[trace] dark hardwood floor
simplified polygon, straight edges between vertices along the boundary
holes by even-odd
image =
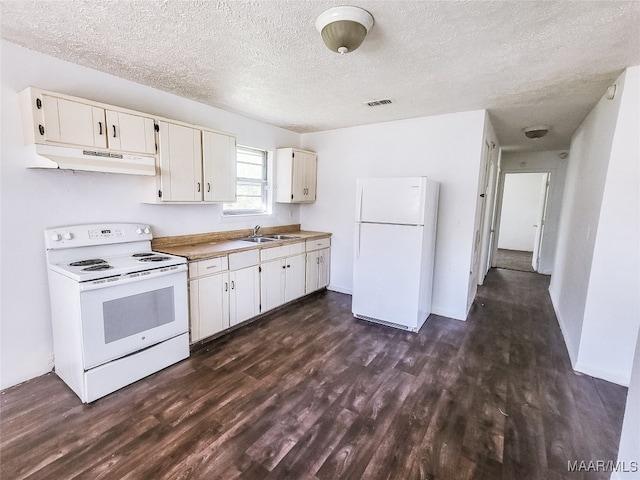
[[[374,479],[415,480],[608,478],[609,473],[568,473],[567,461],[616,460],[627,389],[594,378],[574,374],[547,293],[548,277],[494,268],[480,290],[467,323],[432,315],[418,335],[352,319],[349,296],[332,292],[315,294],[206,345],[184,361],[86,406],[52,373],[1,392],[0,475],[1,479],[242,479],[279,480]]]

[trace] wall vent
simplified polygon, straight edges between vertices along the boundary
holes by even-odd
[[[379,100],[375,100],[366,102],[365,104],[370,107],[374,107],[391,104],[393,102],[389,99],[381,99]]]

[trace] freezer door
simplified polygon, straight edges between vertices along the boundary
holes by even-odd
[[[421,253],[422,249],[423,227],[397,225],[356,223],[352,310],[354,314],[401,325],[414,329],[418,323]]]
[[[360,222],[417,225],[424,225],[425,199],[425,193],[427,182],[427,177],[393,177],[391,178],[381,178],[361,179],[357,180],[357,202],[356,221]]]

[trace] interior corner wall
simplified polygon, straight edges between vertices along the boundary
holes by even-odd
[[[555,266],[555,256],[558,239],[558,232],[568,161],[560,158],[560,154],[568,152],[565,150],[553,150],[551,151],[527,152],[503,152],[501,160],[501,171],[503,176],[510,173],[551,172],[551,177],[548,195],[545,230],[540,249],[540,260],[538,272],[547,275],[553,275]]]
[[[620,295],[627,296],[627,287],[616,279],[628,280],[630,272],[624,265],[620,277],[615,270],[601,269],[600,263],[604,261],[603,252],[595,249],[599,233],[609,239],[616,235],[628,249],[637,249],[638,243],[619,235],[616,229],[628,221],[637,228],[638,217],[622,215],[628,205],[614,215],[604,212],[610,210],[608,203],[619,205],[622,201],[613,193],[620,189],[627,193],[629,179],[634,177],[630,162],[639,162],[638,153],[632,153],[628,159],[618,151],[629,141],[620,139],[637,138],[638,126],[626,114],[619,118],[622,98],[626,102],[623,111],[637,110],[637,103],[633,104],[633,91],[638,88],[634,81],[626,95],[625,76],[624,72],[617,80],[617,93],[613,101],[603,97],[587,116],[572,138],[559,227],[555,269],[549,289],[552,300],[574,369],[618,383],[625,384],[621,374],[625,369],[627,382],[631,364],[621,365],[617,372],[608,369],[602,358],[619,348],[628,349],[618,332],[606,338],[623,341],[623,345],[611,340],[599,346],[601,354],[595,356],[581,350],[591,342],[582,343],[591,335],[609,328],[614,331],[620,328],[629,335],[628,320],[620,321],[609,314],[602,318],[599,327],[591,322],[586,306],[606,300],[597,286],[598,282],[616,283],[623,291]],[[639,275],[637,265],[632,275]],[[602,229],[614,228],[603,234]],[[603,240],[605,246],[611,243]]]
[[[148,205],[140,203],[139,178],[129,175],[25,168],[22,128],[17,93],[28,86],[32,86],[89,99],[195,124],[235,134],[238,144],[271,150],[281,147],[300,146],[300,134],[269,125],[129,81],[32,51],[0,40],[1,82],[1,133],[0,241],[2,246],[0,308],[0,388],[5,388],[50,371],[53,365],[53,344],[49,306],[46,263],[43,239],[43,229],[55,226],[102,222],[142,222],[151,224],[155,236],[177,235],[250,228],[258,222],[265,226],[299,223],[299,206],[275,204],[272,215],[265,217],[222,218],[221,205]]]
[[[576,370],[625,385],[629,383],[640,321],[640,303],[638,298],[640,290],[640,143],[638,137],[640,130],[640,67],[627,69],[621,94],[621,103],[609,161],[594,248],[578,359]]]
[[[330,195],[319,195],[315,203],[301,207],[301,222],[306,229],[332,230],[331,289],[346,293],[352,293],[353,250],[357,178],[395,176],[427,176],[439,182],[440,187],[432,311],[437,314],[458,319],[465,319],[474,224],[485,115],[485,111],[473,111],[304,134],[301,139],[304,147],[318,152],[318,192],[331,191]]]

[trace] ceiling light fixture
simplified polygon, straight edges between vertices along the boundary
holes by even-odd
[[[320,32],[324,42],[329,49],[333,51],[344,55],[355,50],[360,46],[374,22],[373,17],[366,11],[360,8],[351,6],[338,6],[325,11],[316,19],[316,28]]]
[[[523,131],[526,137],[531,139],[535,139],[544,137],[549,131],[550,127],[542,125],[540,126],[533,126],[524,128]]]

